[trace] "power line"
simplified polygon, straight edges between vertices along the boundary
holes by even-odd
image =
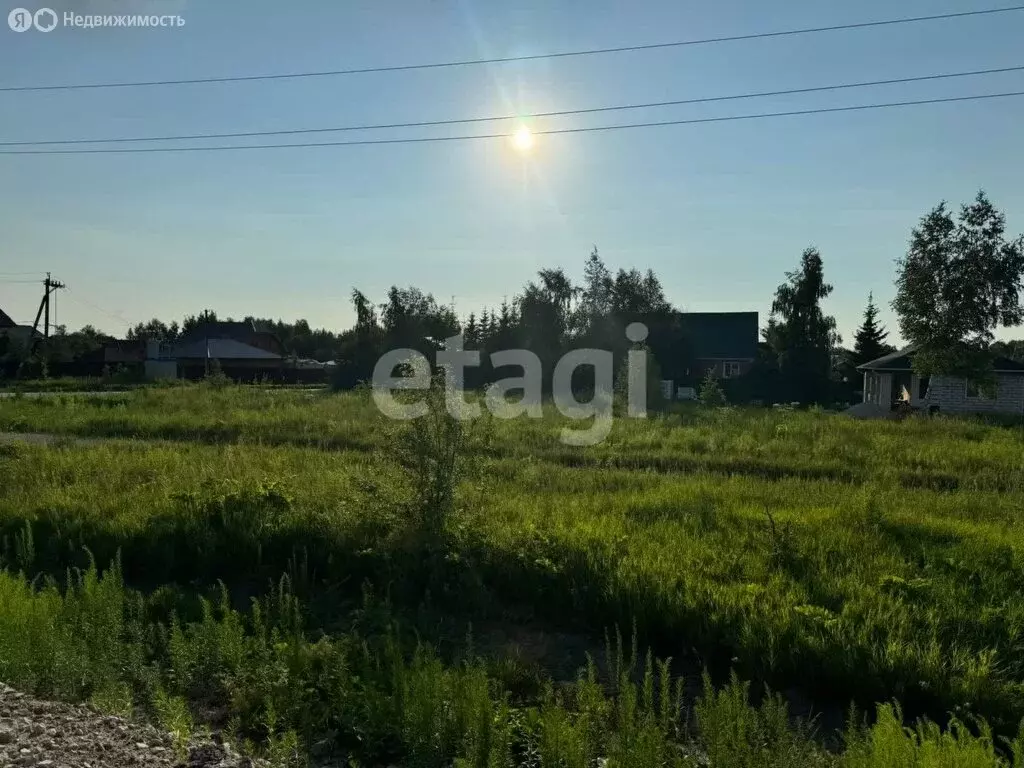
[[[1024,65],[1000,68],[899,78],[740,94],[622,105],[510,115],[454,119],[298,129],[179,135],[125,137],[90,139],[2,141],[0,146],[29,146],[125,143],[243,138],[405,128],[413,128],[555,117],[729,101],[802,94],[969,77],[1024,71]]]
[[[97,305],[78,295],[73,294],[70,288],[65,287],[69,296],[78,303],[88,307],[105,315],[118,322],[124,326],[131,327],[131,323],[120,316],[103,309]]]
[[[1024,10],[1024,4],[1006,7],[836,25],[803,28],[669,42],[539,54],[400,65],[395,65],[293,73],[123,82],[114,82],[0,87],[0,92],[46,91],[179,85],[278,80],[462,67],[561,58],[578,57],[695,46],[861,29],[1001,14]]]
[[[512,133],[487,134],[364,140],[245,145],[222,145],[191,147],[98,148],[80,149],[32,149],[0,150],[0,155],[59,155],[104,154],[169,153],[330,147],[430,143],[512,138]],[[532,132],[534,136],[603,132],[628,129],[699,124],[873,110],[924,105],[975,101],[1024,96],[1024,91],[1009,92],[837,107],[690,119],[644,122],[599,126],[541,130]]]

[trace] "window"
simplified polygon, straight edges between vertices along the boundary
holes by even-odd
[[[967,399],[980,400],[987,400],[992,399],[992,393],[984,390],[978,382],[970,380],[965,382],[965,393]]]
[[[723,378],[734,378],[740,376],[741,372],[741,365],[739,362],[729,361],[723,362]]]

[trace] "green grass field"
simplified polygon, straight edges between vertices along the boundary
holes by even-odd
[[[543,420],[491,421],[460,486],[442,552],[426,546],[412,521],[416,489],[397,457],[402,431],[379,415],[367,395],[188,386],[93,398],[68,395],[0,400],[0,431],[68,435],[51,446],[0,444],[0,677],[24,688],[141,714],[186,729],[205,722],[230,729],[279,762],[324,754],[369,765],[590,765],[603,756],[613,765],[1018,765],[1010,742],[1024,716],[1024,534],[1024,439],[1020,430],[947,419],[860,423],[827,413],[686,410],[644,421],[618,419],[608,441],[592,448],[569,448],[557,440],[565,420],[552,412]],[[852,704],[872,714],[872,729],[849,728],[843,740],[803,732],[771,698],[747,697],[730,674],[813,704],[823,732]],[[643,652],[631,667],[604,640],[618,628],[670,665],[643,675]],[[535,641],[515,648],[496,640],[525,627]],[[911,735],[899,722],[925,716],[949,729],[924,724]],[[589,651],[597,667],[576,679]],[[572,654],[557,638],[577,638]]]

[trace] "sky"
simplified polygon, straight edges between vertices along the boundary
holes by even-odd
[[[504,140],[165,154],[0,156],[0,306],[18,321],[32,321],[42,286],[27,282],[48,271],[69,286],[58,298],[58,321],[73,329],[89,323],[115,335],[148,318],[178,319],[210,307],[222,315],[303,319],[338,331],[354,321],[349,299],[353,286],[380,302],[390,285],[416,285],[465,315],[513,297],[540,268],[560,266],[576,279],[595,245],[608,266],[655,270],[673,304],[686,311],[758,311],[764,324],[775,288],[809,245],[820,249],[834,292],[825,304],[849,344],[872,291],[892,332],[895,266],[918,219],[943,199],[959,206],[983,188],[1007,216],[1009,233],[1024,232],[1024,98],[860,112],[544,136],[525,154]],[[571,58],[335,77],[136,88],[0,93],[0,142],[290,129],[517,114],[713,96],[1023,65],[1024,11],[999,15],[801,36]],[[244,0],[51,0],[56,12],[181,14],[183,27],[32,30],[19,34],[0,24],[0,86],[254,75],[538,54],[822,26],[997,7],[972,0],[863,0],[858,4],[816,0],[655,0],[639,3],[605,0],[389,0],[309,0],[291,3]],[[732,115],[1024,90],[1024,71],[974,78],[637,111],[527,120],[533,130]],[[316,135],[313,140],[459,135],[514,131],[516,122]],[[7,0],[0,18],[17,5],[36,11],[38,2]]]

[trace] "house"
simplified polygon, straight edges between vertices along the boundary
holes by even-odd
[[[147,344],[145,339],[134,339],[132,340],[116,340],[105,343],[103,354],[104,365],[114,366],[118,365],[129,366],[142,363],[146,360]]]
[[[29,346],[33,340],[41,335],[32,326],[20,325],[14,322],[15,321],[0,308],[0,337],[20,345]]]
[[[665,378],[660,383],[665,398],[684,400],[696,398],[699,383],[710,372],[717,379],[737,379],[746,375],[754,365],[757,359],[759,333],[757,312],[697,312],[691,313],[677,313],[667,320],[662,316],[638,318],[650,328],[649,344],[658,351],[660,367]]]
[[[284,356],[243,342],[228,338],[207,338],[186,343],[180,342],[172,346],[172,354],[177,363],[179,375],[184,378],[198,378],[207,374],[212,361],[216,361],[223,373],[231,378],[249,380],[278,374],[284,366]]]
[[[220,321],[201,324],[181,336],[178,340],[179,345],[190,345],[207,339],[212,340],[229,340],[262,350],[272,356],[267,359],[283,358],[286,353],[283,345],[275,334],[257,329],[254,323],[250,321]]]
[[[109,365],[133,365],[143,369],[148,378],[203,378],[214,363],[230,378],[249,381],[265,377],[278,378],[286,365],[286,353],[282,343],[274,334],[259,330],[250,322],[213,322],[197,326],[172,343],[162,343],[144,339],[112,342],[104,349],[104,362]]]
[[[915,408],[925,408],[932,412],[955,413],[1004,413],[1024,415],[1024,364],[999,356],[993,361],[997,387],[994,394],[986,394],[973,382],[963,377],[942,375],[922,378],[912,368],[915,347],[908,347],[860,366],[856,369],[864,374],[863,402],[881,406],[888,409],[904,402]]]
[[[201,378],[208,372],[211,361],[215,360],[224,374],[238,380],[252,380],[265,377],[277,378],[285,365],[286,350],[275,334],[258,330],[252,322],[221,321],[201,324],[178,339],[170,353],[177,362],[179,376],[186,378]]]
[[[702,379],[710,369],[716,378],[727,379],[743,376],[751,369],[757,357],[759,333],[758,312],[709,312],[705,313],[681,313],[680,319],[683,332],[692,346],[691,357],[696,368],[690,373]]]

